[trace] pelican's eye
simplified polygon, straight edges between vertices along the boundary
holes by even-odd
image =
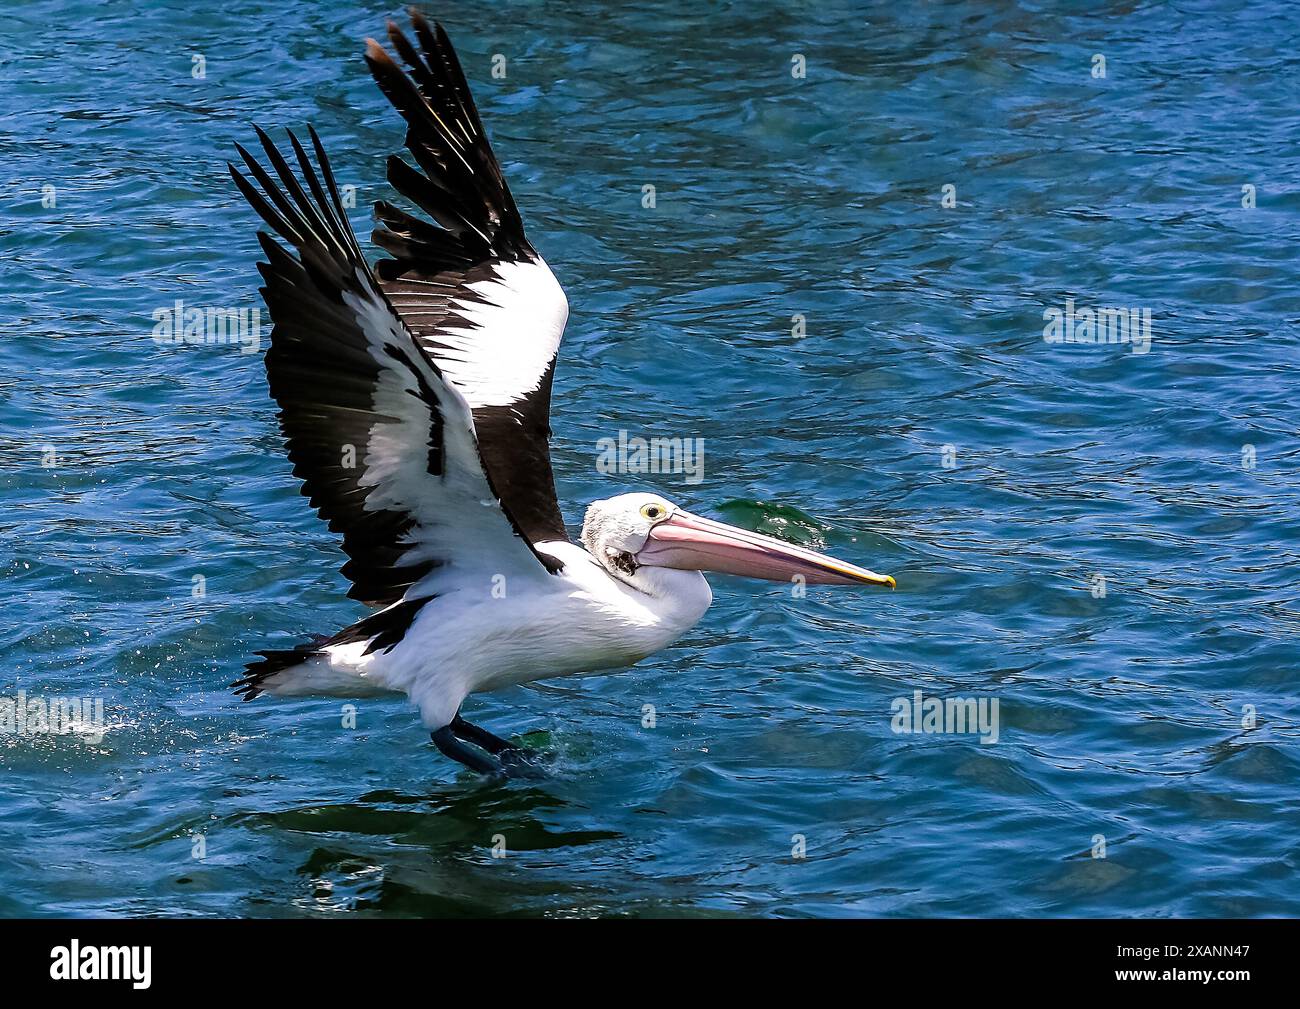
[[[650,503],[641,507],[640,514],[645,518],[652,521],[656,521],[663,518],[667,515],[667,510],[664,505],[657,503]]]

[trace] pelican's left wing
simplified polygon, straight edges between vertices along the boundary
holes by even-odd
[[[232,165],[230,170],[243,195],[272,229],[296,251],[296,257],[261,231],[258,237],[269,262],[258,264],[266,285],[262,291],[274,322],[266,363],[271,393],[280,406],[279,422],[303,493],[334,532],[340,532],[350,560],[342,570],[354,583],[349,595],[380,607],[437,593],[440,573],[478,577],[558,570],[558,562],[534,548],[497,495],[479,453],[470,406],[418,344],[372,275],[347,220],[330,166],[315,131],[311,132],[318,171],[293,133],[289,137],[306,189],[261,130],[257,132],[278,182],[241,147],[239,151],[261,192]]]

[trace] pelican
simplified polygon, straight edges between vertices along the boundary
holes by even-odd
[[[230,164],[235,185],[283,244],[259,230],[264,299],[275,322],[264,364],[293,471],[313,509],[342,540],[350,596],[374,610],[351,626],[288,649],[261,651],[232,686],[242,698],[405,694],[416,707],[438,751],[477,772],[499,778],[539,774],[535,754],[463,719],[459,711],[468,695],[544,678],[628,667],[668,646],[699,621],[713,599],[703,571],[804,583],[894,586],[894,579],[780,540],[693,514],[658,493],[624,493],[589,505],[577,544],[570,540],[557,500],[549,453],[551,388],[569,305],[556,277],[530,243],[444,28],[412,12],[413,42],[391,21],[387,33],[405,69],[371,38],[364,57],[379,87],[406,123],[405,147],[415,164],[390,155],[386,175],[393,189],[423,213],[378,201],[373,241],[388,255],[370,268],[349,223],[328,158],[314,129],[306,131],[314,159],[292,131],[287,138],[299,175],[263,130],[255,128],[269,169],[237,144],[247,174]]]

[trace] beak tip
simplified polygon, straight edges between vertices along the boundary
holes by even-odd
[[[886,576],[887,582],[891,590],[895,590],[897,586],[896,580],[891,576]]]

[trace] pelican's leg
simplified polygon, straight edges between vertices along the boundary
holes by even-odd
[[[499,777],[507,774],[507,770],[500,760],[483,753],[456,737],[451,724],[431,733],[432,740],[441,753],[450,758],[465,765],[478,773]]]
[[[476,745],[498,758],[508,771],[524,776],[539,776],[532,773],[538,769],[538,755],[524,748],[499,737],[487,730],[463,719],[458,712],[449,726],[453,733],[462,740]]]
[[[488,740],[505,747],[495,751],[490,755],[471,745],[470,741],[491,751],[489,743],[479,738],[471,738],[465,727],[476,728],[455,718],[451,724],[431,733],[431,738],[439,750],[446,756],[465,765],[476,772],[497,778],[508,777],[534,778],[543,776],[541,772],[532,765],[522,749],[514,747],[482,729],[475,730]]]
[[[492,755],[499,755],[506,751],[519,750],[519,747],[499,737],[487,730],[464,720],[458,712],[450,724],[450,728],[457,737],[480,747]]]

